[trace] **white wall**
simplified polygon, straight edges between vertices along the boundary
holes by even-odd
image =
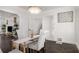
[[[8,21],[8,25],[12,26],[14,23],[14,17],[17,17],[17,15],[10,13],[3,11],[0,10],[0,15],[2,19],[2,24],[6,24],[7,19]]]
[[[52,33],[52,29],[51,29],[53,25],[52,26],[52,22],[53,16],[44,16],[43,19],[42,23],[43,25],[43,29],[46,33],[46,39],[49,40],[50,40],[51,37],[53,40]]]
[[[46,22],[45,18],[46,20],[46,16],[52,16],[54,18],[51,19],[52,25],[50,29],[52,30],[52,34],[51,38],[48,39],[51,40],[57,41],[58,38],[62,38],[62,41],[68,43],[73,43],[73,45],[76,41],[75,36],[75,30],[74,25],[75,27],[75,20],[74,22],[75,19],[74,14],[75,12],[73,7],[63,7],[55,9],[45,12],[43,15],[45,15],[43,17],[44,23],[43,24],[47,23],[46,24],[47,24],[48,21]],[[68,11],[73,11],[73,22],[62,23],[58,23],[57,21],[58,19],[57,14],[61,12],[67,12]],[[46,28],[46,26],[46,25],[42,27],[45,28]],[[51,22],[48,23],[49,25],[50,23]],[[48,27],[47,28],[48,30]]]
[[[20,36],[21,38],[25,38],[28,34],[28,18],[27,11],[25,11],[25,10],[18,7],[10,6],[0,6],[0,10],[1,10],[15,14],[19,16],[19,26]]]
[[[29,22],[28,26],[29,24],[29,29],[31,29],[36,35],[39,31],[40,27],[42,23],[42,18],[39,16],[34,15],[36,16],[34,16],[30,15],[29,18]]]
[[[78,48],[79,50],[79,9],[74,10],[76,11],[75,14],[76,14],[75,17],[76,18],[75,25],[75,30],[76,42]]]

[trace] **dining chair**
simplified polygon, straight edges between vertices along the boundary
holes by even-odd
[[[22,46],[24,51],[22,52],[25,52],[25,49],[28,47],[24,47],[25,43],[27,45],[33,41],[28,41],[29,42],[24,42],[20,44],[17,44],[15,43],[16,48],[19,49],[20,49],[21,45]],[[17,30],[18,40],[26,39],[27,40],[27,38],[22,38],[19,30]]]
[[[23,39],[21,36],[20,30],[17,30],[17,33],[18,39]]]
[[[28,48],[33,50],[34,51],[40,52],[42,48],[44,53],[44,47],[45,39],[45,35],[44,31],[41,30],[40,32],[40,36],[37,41],[33,42],[29,44],[28,43]]]

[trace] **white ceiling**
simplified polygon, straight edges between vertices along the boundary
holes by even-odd
[[[60,6],[37,6],[39,7],[44,11],[45,11],[57,8],[62,7]],[[28,10],[29,6],[19,6],[22,8]]]

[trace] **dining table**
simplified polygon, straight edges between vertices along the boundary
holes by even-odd
[[[15,44],[17,49],[19,49],[19,44],[26,44],[27,45],[34,41],[38,38],[39,38],[40,35],[36,35],[34,36],[31,38],[32,37],[28,37],[21,39],[20,39],[13,41],[13,44]],[[25,53],[25,48],[24,51]]]

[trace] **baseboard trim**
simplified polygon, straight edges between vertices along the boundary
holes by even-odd
[[[76,43],[74,42],[75,43],[71,42],[73,43],[69,42],[62,41],[62,43],[74,44]],[[57,40],[49,40],[52,41],[56,41],[57,43]],[[46,40],[48,40],[47,38]]]

